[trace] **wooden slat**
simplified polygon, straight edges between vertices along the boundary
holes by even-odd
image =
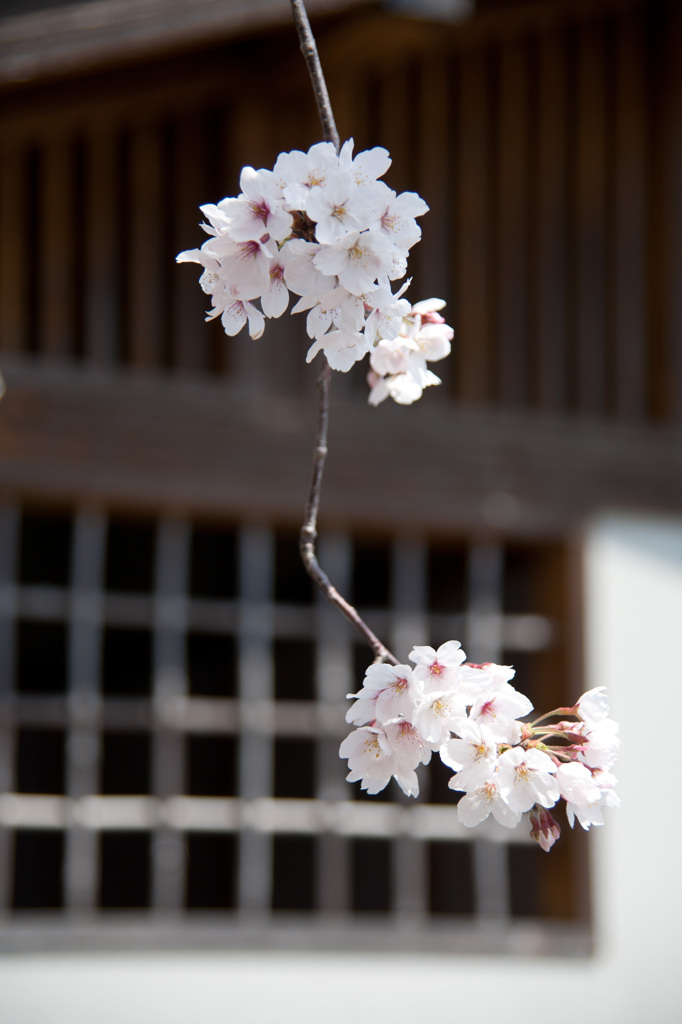
[[[508,862],[508,851],[505,845],[478,838],[473,843],[474,900],[476,916],[481,920],[490,923],[494,922],[499,928],[509,916],[511,907]]]
[[[100,708],[99,686],[103,605],[102,594],[106,537],[106,521],[102,513],[82,508],[74,519],[74,539],[71,572],[72,585],[69,633],[69,719],[66,772],[66,795],[75,800],[99,791],[101,759]],[[96,905],[98,884],[97,839],[92,831],[77,826],[66,831],[65,842],[64,894],[66,907],[78,913],[91,912]]]
[[[176,247],[178,251],[200,247],[207,237],[199,226],[203,218],[199,206],[208,202],[217,203],[223,196],[210,196],[206,193],[204,158],[206,150],[206,120],[193,116],[178,121],[175,126],[174,145],[174,214]],[[175,368],[187,374],[207,369],[208,332],[204,324],[204,315],[209,306],[209,299],[198,286],[196,280],[202,268],[193,264],[196,274],[181,266],[174,270],[171,297],[173,312],[173,360]]]
[[[316,663],[315,667],[316,697],[319,701],[340,703],[348,692],[355,692],[357,683],[353,676],[353,639],[348,628],[340,627],[335,609],[319,591],[316,597]],[[348,838],[328,833],[320,836],[317,846],[316,903],[320,910],[340,914],[348,912],[351,900],[350,883],[350,853]],[[348,799],[348,786],[338,752],[338,740],[320,737],[315,745],[316,755],[315,772],[317,797],[331,802]],[[347,535],[338,534],[321,538],[319,546],[320,564],[341,593],[348,594],[350,587],[352,549],[350,539]]]
[[[96,128],[86,140],[84,214],[85,247],[83,289],[84,315],[84,354],[87,361],[98,367],[111,366],[116,360],[120,343],[120,301],[119,262],[117,248],[120,243],[120,215],[117,186],[117,139],[112,125],[101,128]]]
[[[478,663],[490,661],[499,663],[502,653],[501,616],[503,608],[503,587],[504,553],[500,543],[482,540],[472,545],[469,555],[468,572],[468,600],[466,650],[471,661]]]
[[[498,179],[498,211],[497,270],[499,297],[497,312],[497,329],[499,337],[499,364],[494,371],[499,383],[499,399],[504,404],[521,405],[528,396],[529,384],[527,282],[528,276],[527,255],[528,153],[528,56],[523,41],[514,40],[501,48],[499,60],[499,119],[497,169]]]
[[[660,261],[657,267],[663,279],[663,288],[657,294],[662,303],[663,321],[662,342],[657,373],[655,401],[659,415],[678,426],[682,423],[682,289],[679,284],[682,279],[682,77],[679,72],[679,56],[682,39],[682,9],[674,5],[663,25],[662,60],[657,95],[662,111],[661,174],[654,168],[655,182],[660,185],[664,201],[659,210],[659,242],[661,250]]]
[[[185,520],[164,519],[159,523],[157,541],[154,625],[154,697],[161,726],[155,742],[153,772],[153,791],[162,798],[183,791],[184,781],[183,751],[173,742],[169,743],[163,723],[165,709],[172,700],[187,695],[185,656],[185,634],[187,623],[186,595],[189,566],[189,525]]]
[[[397,657],[404,661],[411,646],[429,642],[427,611],[427,548],[421,537],[409,536],[395,538],[392,547],[391,578],[391,604],[393,611],[390,644]],[[408,836],[400,836],[393,846],[393,890],[392,903],[398,927],[401,923],[408,926],[428,913],[428,884],[427,851],[425,845]],[[420,775],[420,788],[429,778],[423,771]],[[400,796],[404,805],[410,806],[410,798]]]
[[[602,26],[589,24],[577,34],[575,173],[574,199],[575,205],[575,350],[572,356],[576,367],[575,404],[580,412],[589,414],[602,413],[605,408],[606,386],[606,266],[605,262],[606,158],[607,129],[605,79],[606,50]]]
[[[45,137],[54,135],[57,125],[60,133],[76,137],[87,134],[105,122],[147,123],[155,119],[175,115],[189,114],[215,102],[217,89],[226,94],[239,89],[235,79],[230,77],[229,57],[200,55],[174,66],[178,74],[161,78],[158,73],[150,74],[148,66],[142,65],[137,73],[129,65],[114,81],[105,79],[104,86],[86,77],[76,93],[66,85],[63,91],[52,83],[43,90],[37,90],[33,102],[27,103],[25,96],[18,92],[15,105],[4,96],[0,119],[3,141],[15,145],[30,145]]]
[[[398,193],[416,186],[416,182],[411,179],[411,168],[414,146],[410,131],[414,92],[412,82],[411,68],[400,65],[385,70],[377,77],[379,109],[378,129],[379,135],[377,143],[385,147],[391,155],[392,163],[385,177],[386,182]]]
[[[129,221],[130,251],[127,255],[129,308],[128,339],[128,359],[134,370],[146,370],[159,365],[161,354],[161,316],[164,300],[161,246],[163,209],[161,200],[163,171],[160,134],[158,124],[149,124],[135,129],[130,136],[129,185],[130,190]]]
[[[186,696],[185,634],[187,619],[186,597],[188,586],[190,530],[188,521],[165,518],[158,525],[156,560],[154,644],[154,699],[156,714],[156,727],[153,732],[152,755],[152,786],[155,796],[163,799],[185,791],[185,744],[183,734],[166,725],[165,712],[171,701]],[[183,904],[185,872],[185,843],[171,828],[161,827],[154,833],[152,871],[152,904],[155,909],[164,912],[181,910]]]
[[[641,16],[630,16],[619,19],[616,41],[616,81],[614,225],[614,261],[615,359],[612,369],[615,385],[615,407],[617,414],[632,421],[641,420],[644,415],[647,383],[646,360],[645,286],[646,282],[646,221],[645,166],[647,143],[645,100],[646,91],[645,74],[644,30]]]
[[[494,541],[481,540],[472,545],[469,553],[466,652],[473,662],[500,662],[502,658],[501,614],[503,606],[504,549]],[[501,920],[509,914],[509,878],[506,848],[500,844],[493,844],[480,837],[473,840],[473,871],[475,911],[479,918]]]
[[[36,240],[27,238],[25,227],[25,154],[17,148],[0,152],[0,349],[4,352],[17,352],[25,345],[25,307],[27,290],[26,243],[34,244]]]
[[[481,402],[491,397],[490,367],[494,354],[492,334],[492,297],[490,285],[489,188],[490,163],[489,144],[488,66],[486,51],[473,51],[463,55],[461,63],[459,116],[461,124],[458,159],[459,175],[457,190],[457,221],[459,225],[459,249],[457,253],[456,288],[458,342],[456,354],[459,364],[459,394],[465,402]]]
[[[273,700],[273,663],[271,650],[272,628],[271,604],[273,589],[274,550],[272,532],[265,528],[247,527],[240,531],[240,581],[239,590],[242,600],[239,642],[239,687],[244,713],[239,749],[239,788],[241,798],[248,799],[271,796],[273,784],[273,736],[267,733],[267,723],[262,723],[263,705]],[[240,835],[240,851],[237,888],[239,908],[247,915],[267,913],[270,905],[272,881],[272,844],[269,836],[246,828]]]
[[[15,655],[15,607],[14,584],[17,574],[17,560],[19,532],[19,508],[13,504],[3,503],[0,508],[0,698],[6,706],[0,706],[0,791],[14,790],[15,722],[8,699],[14,687]],[[12,903],[12,830],[0,824],[0,917]]]
[[[537,91],[537,176],[535,180],[535,262],[533,276],[535,284],[536,316],[537,399],[540,409],[558,411],[564,409],[566,401],[567,309],[567,120],[566,37],[558,33],[546,33],[539,40]]]
[[[453,222],[454,216],[452,193],[457,172],[454,157],[456,146],[454,135],[456,128],[450,109],[454,91],[454,67],[441,56],[432,58],[420,62],[419,112],[415,126],[420,138],[416,147],[418,192],[429,205],[431,211],[418,221],[422,229],[422,239],[410,252],[408,275],[415,278],[407,297],[415,301],[431,297],[440,297],[449,302],[452,290],[450,254],[457,229]],[[444,380],[450,376],[451,360],[447,359],[433,368]],[[442,158],[434,159],[434,141],[441,138],[445,147]],[[449,306],[444,313],[449,322],[454,310]]]
[[[73,175],[74,171],[72,146],[69,138],[58,138],[47,143],[42,154],[42,172],[40,180],[40,208],[38,226],[39,257],[37,291],[38,315],[38,349],[46,355],[64,357],[72,352],[74,340],[73,301],[73,248],[74,242]]]

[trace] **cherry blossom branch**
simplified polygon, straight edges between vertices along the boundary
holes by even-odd
[[[317,427],[311,484],[306,507],[305,520],[300,532],[299,546],[302,560],[307,572],[328,598],[361,633],[374,652],[376,661],[398,664],[398,660],[386,647],[366,624],[356,609],[339,593],[320,566],[316,555],[317,523],[323,473],[328,449],[327,442],[330,396],[331,370],[327,361],[317,381],[319,393]],[[309,71],[325,141],[332,143],[338,154],[340,147],[340,141],[315,41],[302,0],[291,0],[292,14],[299,38],[301,51]]]

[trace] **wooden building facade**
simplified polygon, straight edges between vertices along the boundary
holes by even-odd
[[[134,909],[138,934],[198,936],[211,910],[210,940],[344,944],[369,933],[387,947],[413,934],[458,948],[588,950],[585,837],[570,834],[549,862],[521,836],[470,835],[457,826],[453,794],[434,770],[415,809],[391,793],[372,803],[349,791],[337,753],[345,694],[356,689],[367,657],[336,616],[313,595],[296,561],[296,540],[310,469],[315,390],[302,317],[269,322],[262,340],[226,339],[217,323],[207,324],[195,268],[175,265],[176,252],[201,244],[198,205],[236,193],[242,165],[271,166],[279,151],[307,148],[320,137],[310,87],[285,4],[102,0],[0,20],[0,359],[8,390],[0,406],[0,907],[0,942],[46,942],[45,920],[34,930],[24,910],[52,914],[54,938],[107,933],[105,911]],[[484,4],[460,22],[411,17],[380,4],[310,4],[340,134],[360,150],[382,144],[391,152],[390,187],[418,191],[432,207],[410,260],[411,297],[444,296],[457,337],[443,380],[413,408],[368,408],[362,369],[334,377],[330,452],[321,519],[323,562],[398,650],[458,637],[472,660],[504,660],[518,667],[519,687],[545,708],[579,694],[582,681],[580,549],[582,524],[602,509],[679,510],[682,502],[682,82],[675,68],[682,38],[682,10],[667,0],[548,0],[544,3]]]

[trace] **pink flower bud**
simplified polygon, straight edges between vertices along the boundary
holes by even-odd
[[[531,838],[538,842],[545,852],[549,852],[553,844],[560,837],[560,827],[549,811],[537,804],[530,812],[531,830]]]

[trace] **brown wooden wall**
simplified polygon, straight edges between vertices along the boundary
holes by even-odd
[[[682,94],[674,68],[681,21],[672,5],[649,3],[580,19],[556,16],[546,24],[515,22],[479,33],[363,16],[321,27],[320,42],[342,135],[355,135],[357,147],[386,144],[395,159],[387,180],[395,187],[419,190],[433,209],[423,222],[424,239],[412,256],[413,294],[446,294],[459,336],[451,371],[451,394],[464,401],[640,419],[675,420],[682,414],[675,364],[679,339],[671,265],[678,247],[675,172]],[[280,149],[309,146],[318,134],[308,83],[289,31],[239,42],[202,54],[56,84],[8,91],[2,120],[1,351],[184,371],[246,373],[242,353],[201,322],[202,301],[190,269],[173,266],[178,249],[200,243],[198,203],[237,193],[239,166],[269,164]]]
[[[441,368],[446,384],[423,399],[433,411],[483,414],[483,439],[487,414],[524,416],[523,450],[539,424],[584,421],[640,431],[630,437],[609,435],[607,464],[625,471],[632,440],[659,458],[658,501],[675,505],[675,484],[669,484],[671,440],[682,418],[682,149],[682,84],[675,67],[682,40],[682,12],[675,2],[542,4],[452,27],[399,19],[369,10],[319,22],[318,39],[341,134],[356,137],[356,149],[385,144],[394,158],[386,180],[393,188],[418,190],[432,207],[410,262],[413,298],[443,295],[457,333],[454,354]],[[307,344],[302,318],[269,322],[263,340],[225,339],[218,323],[203,323],[204,300],[195,266],[175,266],[176,252],[202,243],[198,205],[237,192],[241,165],[270,166],[281,149],[306,148],[320,137],[307,75],[291,30],[287,28],[207,48],[50,81],[3,87],[0,120],[0,361],[19,384],[36,373],[97,371],[100,380],[161,373],[164,381],[222,381],[239,393],[310,398],[313,376],[302,360]],[[351,401],[366,394],[362,368],[335,382],[338,397]],[[590,457],[590,438],[580,440],[567,463]],[[389,443],[392,418],[382,412],[385,435],[377,450]],[[23,415],[16,406],[7,410],[13,430]],[[514,487],[524,468],[510,468]],[[587,472],[600,477],[599,461]]]

